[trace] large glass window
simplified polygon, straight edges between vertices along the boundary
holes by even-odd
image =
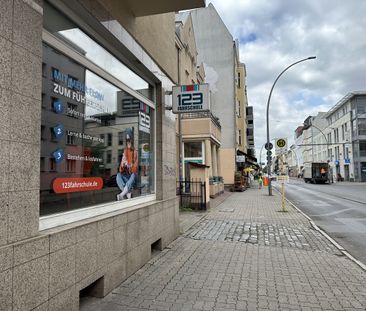
[[[42,123],[41,157],[42,169],[40,175],[40,213],[43,215],[71,210],[119,200],[123,200],[154,193],[153,120],[154,116],[152,108],[132,95],[64,55],[44,42],[43,47],[43,68],[45,72],[42,87],[43,99],[46,103],[42,107]]]
[[[84,32],[68,18],[51,5],[46,2],[44,4],[44,28],[65,42],[69,46],[118,79],[139,93],[152,100],[153,98],[153,88],[144,80],[140,77],[94,40]]]

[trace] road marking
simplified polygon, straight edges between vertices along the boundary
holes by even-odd
[[[338,210],[333,212],[321,214],[314,214],[308,216],[313,217],[331,216],[339,214],[350,210],[354,210],[356,208],[348,208],[346,209]],[[330,204],[326,204],[329,206],[330,206]]]
[[[304,203],[302,202],[311,203],[309,204],[316,206],[329,207],[332,205],[328,203],[321,200],[300,200],[296,202],[299,203]]]

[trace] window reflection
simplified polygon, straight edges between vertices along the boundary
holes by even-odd
[[[144,96],[152,100],[152,88],[149,84],[121,62],[115,57],[87,35],[81,29],[65,16],[45,1],[44,8],[44,27],[49,31],[60,38],[71,47],[113,76]]]
[[[43,44],[43,65],[45,72],[42,87],[44,105],[42,105],[41,176],[41,215],[73,209],[154,193],[153,162],[153,112],[150,107],[123,90],[115,86],[46,44]],[[122,174],[121,161],[127,162],[128,174],[134,174],[133,180],[129,178],[121,183]],[[122,197],[116,196],[122,193],[127,182],[130,181],[127,191]]]

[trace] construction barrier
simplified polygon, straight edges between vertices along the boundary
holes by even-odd
[[[265,176],[263,178],[263,184],[264,186],[268,186],[269,182],[268,178],[269,177]]]

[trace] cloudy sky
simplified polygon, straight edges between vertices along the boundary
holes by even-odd
[[[366,60],[366,20],[364,16],[366,9],[366,0],[308,0],[304,1],[284,0],[208,0],[207,3],[212,2],[234,38],[240,39],[240,57],[247,67],[248,104],[254,106],[255,116],[255,142],[258,161],[260,148],[266,140],[266,105],[270,89],[277,75],[289,65],[298,60],[314,55],[318,58],[298,64],[285,73],[278,82],[271,97],[270,112],[270,137],[289,137],[289,143],[293,143],[293,133],[297,126],[301,124],[308,115],[316,115],[318,111],[327,111],[349,92],[357,90],[365,90]],[[265,156],[263,151],[262,160]]]

